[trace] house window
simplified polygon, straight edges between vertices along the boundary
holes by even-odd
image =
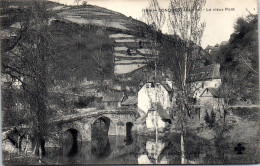
[[[174,92],[168,92],[170,102],[171,101],[172,103],[173,93]]]
[[[151,83],[151,88],[154,88],[155,87],[154,83]]]
[[[204,88],[204,82],[202,82],[202,88]]]
[[[217,87],[217,84],[215,84],[215,87]]]
[[[195,113],[198,117],[200,121],[200,111],[201,113],[200,108],[195,108]]]

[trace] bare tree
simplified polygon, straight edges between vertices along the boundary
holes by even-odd
[[[101,29],[100,29],[96,32],[96,36],[97,34],[99,40],[97,41],[96,41],[98,45],[98,49],[92,53],[91,57],[96,66],[94,72],[95,76],[101,79],[102,80],[104,80],[106,76],[107,71],[111,71],[112,65],[113,64],[109,61],[112,54],[112,52],[106,51],[104,51],[104,47],[108,44],[109,44],[110,40],[109,41],[107,34],[106,36],[105,30]]]
[[[186,136],[187,120],[189,112],[191,108],[190,99],[194,94],[193,88],[187,82],[190,72],[194,67],[193,55],[194,53],[194,45],[200,45],[202,35],[204,30],[205,24],[200,22],[202,8],[203,8],[205,4],[205,0],[171,0],[169,8],[170,12],[169,13],[168,28],[172,33],[180,38],[179,43],[183,47],[182,51],[177,51],[172,54],[173,58],[173,67],[172,71],[174,72],[173,77],[176,80],[175,85],[179,91],[177,93],[177,99],[179,108],[181,112],[181,163],[184,164],[186,163],[185,159],[185,155],[184,138]]]
[[[159,5],[158,1],[156,0],[150,0],[149,2],[149,6],[148,8],[144,10],[143,15],[144,21],[149,25],[153,26],[153,28],[157,31],[161,30],[165,22],[166,18],[164,13]]]
[[[157,77],[157,64],[159,60],[158,52],[159,42],[158,35],[160,35],[161,31],[166,19],[166,17],[159,4],[157,0],[150,0],[148,8],[144,10],[143,15],[144,22],[145,22],[151,27],[152,31],[155,31],[155,33],[151,33],[151,36],[149,36],[150,42],[149,40],[151,50],[149,53],[153,55],[155,57],[154,61],[155,69],[155,77]]]
[[[2,59],[2,73],[13,80],[14,82],[18,82],[22,87],[24,100],[26,100],[26,104],[28,105],[26,114],[31,117],[32,122],[29,122],[31,136],[33,140],[35,154],[39,154],[39,150],[43,155],[45,152],[44,145],[47,134],[48,102],[48,95],[47,88],[51,83],[50,76],[52,68],[51,63],[53,54],[51,47],[51,37],[48,31],[48,14],[43,1],[35,1],[30,5],[24,9],[26,13],[23,18],[19,33],[15,41],[9,47],[1,49],[4,55]]]
[[[77,6],[79,6],[80,1],[83,1],[81,0],[76,0],[73,2],[77,4]]]
[[[179,114],[181,127],[181,147],[182,157],[181,163],[185,165],[185,157],[184,138],[186,135],[187,122],[190,112],[193,108],[192,98],[193,98],[196,91],[195,89],[199,89],[194,84],[190,83],[189,75],[194,69],[196,65],[196,60],[199,55],[201,39],[204,29],[206,23],[201,23],[201,11],[205,4],[206,0],[171,0],[169,5],[168,24],[168,28],[171,33],[174,37],[168,37],[167,41],[163,45],[160,54],[166,54],[161,57],[166,59],[159,61],[166,64],[161,64],[162,68],[167,68],[171,70],[173,78],[175,82],[175,86],[177,90],[175,95],[178,109],[180,110],[178,114]],[[144,17],[146,18],[146,22],[151,25],[154,29],[158,31],[162,26],[164,21],[164,17],[161,11],[157,1],[150,1],[150,10],[145,10]],[[157,43],[155,41],[155,46]],[[156,62],[155,65],[156,68]]]

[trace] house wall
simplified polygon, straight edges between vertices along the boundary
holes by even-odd
[[[194,96],[195,98],[199,99],[201,94],[202,94],[203,91],[207,88],[218,88],[221,84],[221,79],[213,79],[209,80],[203,81],[198,81],[194,83],[193,83],[192,87],[193,86],[195,91]]]
[[[151,88],[151,83],[147,83],[139,90],[138,95],[138,110],[145,113],[145,115],[148,111],[148,110],[152,108],[152,103],[160,103],[163,108],[165,109],[172,106],[172,101],[170,101],[170,98],[167,90],[160,84],[155,84],[155,87]]]
[[[104,102],[105,109],[106,108],[111,109],[115,109],[119,107],[121,107],[121,103],[119,102],[109,101],[111,102]]]
[[[222,106],[223,102],[224,102],[222,98],[217,98],[212,96],[212,95],[209,91],[205,91],[205,93],[200,98],[200,122],[204,122],[204,117],[206,113],[207,110],[209,114],[213,110],[215,112],[216,116],[216,118],[221,118],[219,117],[223,115],[223,111]]]
[[[162,121],[162,120],[157,111],[148,111],[148,113],[146,119],[146,127],[149,129],[155,129],[155,125],[157,125],[157,128],[161,129],[166,127],[166,123]]]

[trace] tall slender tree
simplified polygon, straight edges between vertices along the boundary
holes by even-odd
[[[153,32],[154,33],[150,33],[149,37],[150,41],[149,43],[150,43],[149,47],[151,48],[151,51],[148,53],[151,54],[155,57],[154,61],[155,71],[155,78],[157,75],[157,64],[159,60],[158,50],[160,43],[159,45],[160,39],[160,35],[162,28],[165,23],[166,19],[165,13],[161,11],[163,10],[162,9],[159,4],[157,0],[150,0],[149,3],[149,7],[144,10],[143,15],[144,22],[148,24]]]
[[[176,45],[181,45],[182,50],[173,52],[171,56],[173,57],[171,62],[172,66],[173,78],[175,78],[175,85],[178,90],[177,97],[178,104],[181,114],[181,163],[184,164],[186,163],[185,158],[185,145],[184,138],[186,135],[187,121],[189,112],[191,108],[190,99],[194,94],[194,87],[187,83],[189,74],[194,68],[195,63],[193,54],[197,52],[194,48],[200,45],[203,32],[204,31],[205,23],[201,23],[201,12],[206,2],[205,0],[171,0],[169,7],[170,11],[168,17],[168,27],[172,34],[178,36],[179,40]]]

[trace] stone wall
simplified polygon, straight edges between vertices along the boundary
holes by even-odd
[[[135,120],[135,116],[131,114],[102,114],[104,115],[100,115],[92,117],[87,117],[82,119],[64,123],[60,125],[60,135],[66,131],[70,129],[74,129],[78,131],[79,135],[78,136],[78,141],[91,141],[91,125],[98,119],[102,117],[106,117],[106,118],[110,119],[110,124],[108,132],[108,135],[117,135],[126,136],[126,123],[129,122],[133,123],[134,125]]]

